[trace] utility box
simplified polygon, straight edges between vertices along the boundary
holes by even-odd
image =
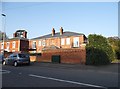
[[[60,63],[60,55],[52,55],[52,63]]]

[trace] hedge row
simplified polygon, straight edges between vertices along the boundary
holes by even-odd
[[[93,65],[97,65],[110,64],[113,59],[114,61],[114,53],[111,46],[110,45],[107,40],[108,39],[100,35],[92,34],[94,35],[89,35],[88,38],[89,43],[86,45],[86,49],[87,55],[86,60],[86,64]]]

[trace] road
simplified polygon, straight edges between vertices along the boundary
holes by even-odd
[[[104,89],[110,87],[118,87],[118,74],[119,76],[118,70],[118,66],[119,65],[115,64],[104,66],[100,66],[94,67],[96,66],[91,66],[76,64],[78,65],[68,64],[61,64],[43,63],[31,63],[31,65],[29,66],[25,65],[17,67],[11,66],[10,65],[2,66],[2,70],[1,75],[2,73],[2,87],[85,87],[100,88]]]

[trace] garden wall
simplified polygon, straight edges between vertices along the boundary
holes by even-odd
[[[37,56],[36,60],[39,62],[52,62],[52,56],[55,55],[59,55],[60,57],[60,63],[73,63],[71,64],[76,63],[85,64],[86,60],[86,52],[85,48],[74,48],[70,49],[55,49],[42,51],[41,56]]]

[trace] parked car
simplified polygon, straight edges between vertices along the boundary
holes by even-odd
[[[8,57],[4,59],[3,64],[4,65],[10,64],[11,65],[15,66],[15,67],[19,65],[20,64],[28,64],[29,66],[30,62],[30,58],[29,54],[23,53],[14,53],[8,56]]]
[[[4,59],[4,58],[3,54],[0,54],[0,63],[3,63]]]

